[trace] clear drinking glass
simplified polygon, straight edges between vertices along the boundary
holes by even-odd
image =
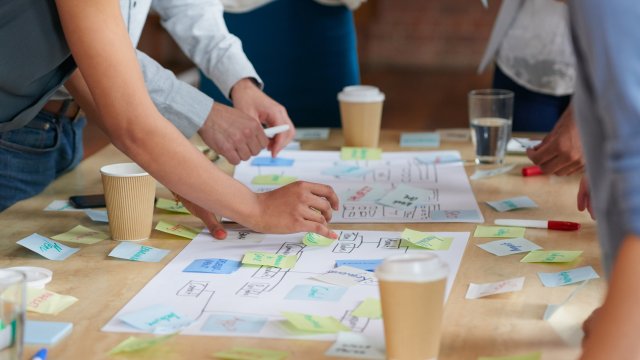
[[[24,273],[16,270],[0,269],[0,360],[22,360],[25,318],[26,288],[25,290],[26,278]]]
[[[511,133],[513,109],[514,95],[512,91],[499,89],[483,89],[471,91],[468,96],[469,106],[469,118],[471,130],[472,140],[475,150],[477,164],[502,164],[506,151],[507,144],[511,137]]]

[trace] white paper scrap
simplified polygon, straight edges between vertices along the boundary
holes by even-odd
[[[494,169],[486,170],[476,170],[470,177],[470,179],[475,180],[484,178],[491,177],[507,173],[512,170],[515,166],[515,164],[511,164],[505,166]]]
[[[481,284],[470,283],[465,299],[475,299],[483,297],[492,295],[518,291],[522,290],[524,283],[525,277],[518,277],[520,278],[515,278],[501,281],[493,283],[489,283]]]
[[[385,359],[385,354],[383,350],[379,349],[371,343],[371,341],[365,336],[361,334],[350,332],[340,332],[336,341],[325,353],[325,356],[342,357],[358,359],[378,359],[382,360]]]
[[[332,284],[347,287],[362,284],[369,284],[375,281],[375,278],[372,272],[348,266],[340,266],[326,272],[326,273],[312,277],[313,279]]]

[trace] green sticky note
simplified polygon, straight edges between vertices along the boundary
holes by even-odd
[[[474,237],[488,237],[511,238],[517,238],[524,237],[525,231],[526,229],[522,227],[514,227],[492,226],[486,226],[478,225],[474,233]]]
[[[269,350],[252,348],[242,347],[235,347],[230,350],[227,350],[214,353],[213,356],[219,359],[232,360],[282,360],[286,359],[289,354],[285,351]]]
[[[101,241],[109,238],[109,235],[103,232],[95,230],[86,227],[79,225],[65,233],[57,235],[52,237],[52,239],[61,241],[78,243],[89,244],[94,244]]]
[[[431,250],[448,250],[451,244],[453,238],[449,237],[440,237],[434,234],[416,231],[411,229],[406,228],[401,235],[402,238],[419,247]]]
[[[350,314],[357,317],[367,318],[378,319],[382,318],[382,310],[380,300],[372,298],[367,298],[359,304],[354,311]]]
[[[289,256],[283,255],[264,252],[248,252],[244,254],[242,261],[243,264],[269,266],[281,268],[291,268],[295,265],[297,261],[297,257],[294,255]]]
[[[310,332],[331,333],[335,333],[341,331],[351,331],[348,327],[340,323],[336,318],[329,316],[319,316],[307,314],[290,312],[283,312],[282,315],[296,328],[300,330]]]
[[[255,185],[285,185],[296,181],[298,179],[293,176],[288,176],[276,174],[271,174],[267,175],[260,175],[256,176],[252,179],[251,183]]]
[[[189,239],[195,238],[200,232],[200,230],[179,224],[163,221],[159,221],[155,228],[156,230],[167,233],[182,237]]]
[[[381,160],[382,154],[382,149],[378,148],[351,147],[350,147],[341,147],[341,160]]]
[[[507,356],[489,357],[479,357],[478,360],[538,360],[542,357],[540,352],[535,352],[533,353],[518,355]]]
[[[142,339],[135,337],[131,336],[119,344],[111,350],[110,350],[108,354],[113,355],[113,354],[133,352],[144,350],[154,346],[167,340],[176,334],[171,334],[163,336],[149,339]]]
[[[304,235],[303,239],[303,243],[308,246],[327,246],[333,243],[335,241],[334,240],[323,236],[318,234],[309,232]]]
[[[520,262],[526,262],[533,263],[540,262],[555,263],[570,262],[576,259],[583,251],[530,251]]]
[[[163,198],[159,198],[156,203],[156,208],[172,212],[187,214],[191,213],[185,208],[183,204],[174,200],[171,200]]]

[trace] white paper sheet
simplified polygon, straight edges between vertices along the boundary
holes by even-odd
[[[140,332],[118,319],[123,314],[137,311],[160,303],[195,321],[180,334],[218,336],[238,336],[319,340],[336,340],[336,334],[302,335],[291,334],[283,325],[282,311],[287,311],[335,317],[354,332],[364,334],[376,344],[383,344],[382,320],[355,317],[349,314],[366,298],[380,299],[376,280],[344,288],[311,279],[314,275],[322,274],[335,267],[336,260],[357,259],[379,259],[398,254],[430,251],[401,246],[400,232],[352,231],[338,231],[339,239],[328,247],[309,247],[302,244],[303,233],[286,235],[268,235],[245,232],[230,231],[227,241],[214,240],[206,231],[199,235],[159,273],[103,327],[102,331],[117,332]],[[247,251],[264,251],[297,256],[299,260],[293,269],[253,266],[244,266],[230,274],[213,274],[182,272],[197,258],[222,258],[239,261]],[[435,251],[449,266],[451,272],[447,284],[447,296],[450,291],[459,267],[469,236],[469,232],[437,232],[438,236],[455,238],[447,251]],[[322,299],[300,298],[299,288],[314,286],[319,291],[338,287],[340,291]]]
[[[293,176],[301,180],[331,185],[340,197],[340,210],[333,213],[332,223],[402,223],[425,222],[465,222],[482,223],[484,220],[472,191],[462,163],[425,164],[415,158],[430,155],[437,155],[443,157],[460,156],[457,151],[413,152],[387,152],[382,154],[382,160],[340,161],[340,153],[336,151],[281,151],[280,157],[295,159],[293,166],[285,167],[273,167],[251,166],[249,161],[243,162],[236,167],[234,177],[254,191],[261,192],[272,190],[279,186],[254,185],[250,182],[255,176],[274,174]],[[348,199],[365,186],[374,186],[383,190],[382,196],[401,184],[423,189],[429,194],[423,204],[406,209],[399,209],[375,203],[377,199],[371,196],[353,201]],[[335,176],[323,174],[323,170],[330,169],[341,164],[352,165],[373,170],[359,176]],[[443,211],[465,211],[467,216],[459,218],[442,216]],[[267,152],[257,156],[270,156]]]

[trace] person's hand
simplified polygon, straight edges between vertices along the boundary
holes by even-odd
[[[258,154],[261,150],[267,146],[269,140],[264,133],[264,131],[259,121],[244,113],[233,108],[218,103],[214,103],[212,109],[203,125],[198,132],[205,143],[215,151],[226,158],[231,164],[236,165],[242,160],[247,160],[252,156]]]
[[[285,108],[265,94],[261,89],[259,89],[251,79],[246,78],[237,82],[233,87],[231,91],[231,98],[235,108],[251,116],[269,127],[281,125],[290,125],[290,130],[279,134],[270,140],[268,147],[274,157],[295,137],[295,129],[293,124],[289,117]]]
[[[338,210],[338,197],[330,186],[314,183],[297,181],[272,191],[257,194],[258,198],[260,219],[256,219],[258,223],[249,227],[255,230],[267,233],[279,233],[312,232],[331,238],[336,239],[337,235],[328,227],[328,223],[331,219],[333,210]]]
[[[579,189],[577,196],[577,202],[578,210],[581,211],[587,210],[590,214],[591,218],[595,220],[595,216],[593,211],[589,187],[586,175],[583,175],[580,182]]]
[[[587,319],[583,322],[582,329],[584,333],[584,336],[582,340],[583,345],[585,344],[584,343],[588,338],[593,329],[596,325],[599,317],[599,314],[602,313],[602,307],[599,307],[594,310]]]
[[[583,170],[584,166],[584,159],[578,131],[572,113],[571,107],[568,107],[560,119],[549,134],[545,137],[541,143],[533,148],[527,149],[527,155],[535,164],[539,166],[545,174],[551,174],[563,176],[572,174]]]
[[[227,233],[222,224],[218,220],[215,214],[197,205],[174,193],[174,198],[182,203],[187,210],[193,215],[201,219],[211,234],[215,238],[219,240],[223,240],[227,237]]]

